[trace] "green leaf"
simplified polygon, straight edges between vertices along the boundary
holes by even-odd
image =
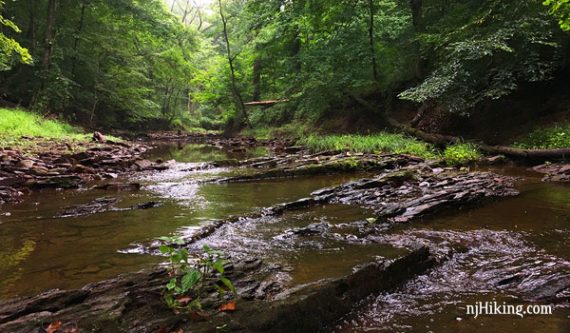
[[[172,278],[168,283],[166,286],[167,290],[172,290],[176,288],[177,280],[176,278]]]
[[[193,289],[200,281],[202,276],[200,272],[197,270],[192,270],[188,272],[182,277],[181,284],[184,293],[185,292],[186,292]]]
[[[159,251],[163,254],[167,254],[171,252],[172,250],[172,248],[168,246],[164,245],[162,245],[159,247]]]
[[[224,277],[220,277],[220,281],[231,291],[234,293],[236,292],[235,288],[232,283],[228,278]]]
[[[223,274],[225,270],[224,267],[225,261],[221,259],[220,259],[215,262],[214,261],[213,265],[212,265],[215,270],[221,274]]]

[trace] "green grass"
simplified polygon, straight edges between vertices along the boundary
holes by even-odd
[[[432,145],[400,134],[383,133],[372,135],[336,135],[320,136],[312,135],[301,139],[299,143],[314,151],[332,150],[360,152],[365,153],[387,153],[408,154],[430,159],[438,158],[438,154]]]
[[[61,138],[82,135],[77,129],[68,124],[66,124],[56,120],[47,120],[35,114],[18,109],[10,109],[0,108],[0,135],[5,136],[19,137],[23,136],[27,136],[49,138]]]
[[[313,151],[323,151],[327,150],[342,151],[348,151],[364,153],[386,153],[407,154],[429,159],[437,159],[442,160],[449,165],[464,165],[478,160],[483,156],[475,145],[467,143],[456,144],[447,147],[443,152],[439,151],[431,145],[416,139],[401,134],[385,133],[381,133],[373,135],[331,135],[323,136],[311,135],[300,140],[299,144],[303,145]]]
[[[82,141],[86,141],[90,139],[89,135],[83,133],[78,129],[68,124],[55,120],[51,120],[45,119],[38,115],[19,109],[12,109],[0,108],[0,146],[15,146],[20,147],[32,144],[29,140],[22,140],[22,137],[28,137],[61,140]]]
[[[555,126],[546,128],[538,129],[530,133],[519,141],[514,144],[515,147],[527,149],[547,149],[566,148],[570,147],[570,122],[565,124],[556,124]]]
[[[442,157],[446,164],[451,165],[464,165],[481,159],[482,155],[479,151],[475,145],[467,143],[462,143],[449,146],[443,151]]]

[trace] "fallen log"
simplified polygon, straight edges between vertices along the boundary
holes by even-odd
[[[281,103],[289,102],[289,99],[281,99],[277,100],[273,100],[259,101],[255,101],[244,103],[244,105],[249,106],[271,106],[276,104]]]
[[[510,158],[537,161],[567,159],[570,155],[570,148],[550,149],[526,149],[504,146],[493,146],[482,143],[477,143],[478,148],[483,152],[488,154],[503,155]],[[442,146],[465,141],[457,137],[426,132],[402,123],[391,117],[387,111],[382,114],[387,124],[405,133],[425,141],[440,146]],[[372,112],[377,112],[377,108],[363,98],[351,92],[346,93],[361,105]]]

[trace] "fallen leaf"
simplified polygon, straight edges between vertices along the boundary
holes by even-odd
[[[184,330],[181,328],[179,328],[179,329],[175,331],[171,331],[170,333],[184,333]]]
[[[185,306],[189,304],[192,300],[192,298],[188,296],[181,296],[177,298],[177,300],[180,304],[181,306]]]
[[[236,309],[236,302],[234,301],[227,303],[220,306],[219,311],[225,312],[228,311],[235,311]]]
[[[62,322],[60,321],[55,321],[51,323],[45,330],[46,333],[54,333],[58,331],[61,327],[62,326]]]
[[[167,328],[165,326],[161,326],[158,331],[155,332],[157,333],[168,333]]]
[[[190,318],[195,321],[205,321],[210,317],[209,313],[202,311],[195,311],[189,313]]]
[[[64,328],[63,333],[78,333],[79,331],[80,330],[76,327],[69,327],[65,329]]]

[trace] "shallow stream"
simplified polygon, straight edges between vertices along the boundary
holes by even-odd
[[[570,308],[556,307],[552,315],[526,316],[482,316],[476,319],[466,315],[466,305],[481,301],[491,301],[526,304],[522,299],[530,291],[548,281],[570,277],[570,185],[540,182],[540,177],[521,168],[493,169],[494,172],[521,177],[518,185],[521,195],[465,210],[454,210],[393,228],[377,238],[381,244],[349,244],[332,239],[283,237],[289,230],[315,223],[330,226],[365,220],[374,214],[366,210],[342,205],[329,205],[308,210],[289,212],[281,216],[250,219],[225,227],[204,242],[230,252],[232,256],[263,256],[285,266],[290,284],[305,284],[322,278],[342,276],[358,264],[381,258],[394,258],[406,252],[405,247],[414,242],[437,243],[443,248],[464,249],[429,274],[417,278],[395,292],[372,296],[339,323],[337,332],[527,332],[570,333]],[[45,191],[34,194],[21,204],[2,206],[0,214],[0,298],[34,294],[52,288],[79,288],[86,284],[144,268],[160,262],[164,258],[138,253],[136,245],[147,244],[157,237],[174,234],[190,235],[206,223],[233,215],[241,215],[257,211],[262,208],[307,197],[312,191],[362,177],[364,174],[336,175],[226,184],[200,184],[202,180],[243,172],[225,168],[214,168],[191,172],[206,161],[250,158],[267,154],[264,149],[231,152],[205,145],[162,144],[149,157],[178,161],[171,170],[143,174],[131,179],[118,179],[123,183],[138,182],[144,186],[140,191],[109,191],[99,190]],[[103,197],[118,200],[109,210],[81,216],[61,217],[67,208],[92,202]],[[160,206],[150,209],[125,209],[148,202],[157,202]]]

